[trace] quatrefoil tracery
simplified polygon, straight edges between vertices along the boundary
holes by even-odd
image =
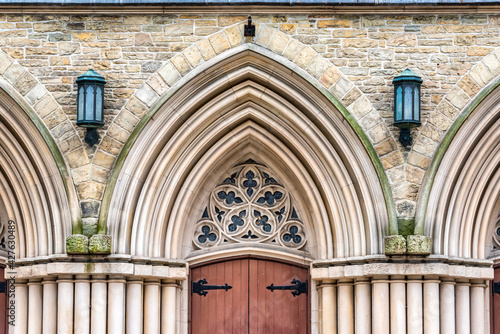
[[[249,242],[270,243],[296,249],[304,248],[306,241],[303,225],[299,219],[293,205],[291,197],[283,185],[275,178],[267,167],[253,163],[235,166],[221,182],[211,193],[208,205],[196,227],[195,234],[193,241],[196,248],[200,249],[227,243],[236,243]]]

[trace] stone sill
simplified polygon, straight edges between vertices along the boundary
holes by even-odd
[[[388,276],[392,275],[403,276],[412,276],[416,277],[425,276],[434,276],[455,278],[468,279],[478,279],[491,280],[494,276],[494,272],[493,268],[480,267],[460,265],[455,265],[444,263],[365,263],[367,264],[336,266],[311,269],[311,278],[314,280],[326,280],[348,278],[352,279],[356,278],[380,276]]]
[[[54,263],[38,264],[14,268],[16,275],[7,269],[6,276],[13,276],[17,279],[26,279],[41,278],[49,276],[68,275],[109,275],[132,276],[135,278],[147,278],[158,279],[181,280],[187,279],[188,271],[187,267],[177,267],[127,263],[86,263],[64,262],[52,262]]]
[[[380,254],[378,255],[372,255],[355,257],[341,258],[336,258],[312,261],[312,267],[317,268],[338,266],[354,265],[376,263],[390,263],[399,264],[406,263],[410,264],[437,263],[442,263],[454,265],[462,265],[479,267],[490,268],[493,263],[492,259],[482,259],[466,258],[433,254],[425,256],[421,255],[411,255],[389,256]]]

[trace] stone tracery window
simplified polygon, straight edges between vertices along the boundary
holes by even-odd
[[[203,213],[201,220],[197,223],[193,240],[194,246],[197,249],[236,243],[264,243],[278,245],[289,248],[303,250],[306,245],[306,237],[303,224],[295,210],[293,201],[288,191],[267,167],[250,160],[243,164],[233,167],[210,194],[208,204]]]

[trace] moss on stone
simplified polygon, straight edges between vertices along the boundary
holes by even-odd
[[[384,244],[385,254],[388,255],[399,255],[406,254],[407,249],[406,240],[404,236],[400,235],[393,235],[389,236],[384,237]]]
[[[415,224],[415,220],[413,219],[407,219],[399,218],[398,221],[399,234],[405,236],[412,235],[414,230]]]
[[[82,221],[83,230],[83,234],[89,238],[94,235],[97,234],[98,226],[98,219],[96,218],[83,218]]]
[[[430,237],[421,235],[408,235],[407,238],[407,250],[408,254],[413,255],[427,255],[431,254],[432,248],[432,241]]]
[[[92,254],[110,254],[111,252],[111,236],[107,235],[100,234],[96,234],[91,237],[89,241],[89,252]]]
[[[88,254],[89,250],[88,245],[89,245],[87,236],[79,234],[75,234],[75,235],[68,236],[66,240],[66,253],[69,254]]]

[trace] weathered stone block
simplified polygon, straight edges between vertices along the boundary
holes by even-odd
[[[280,24],[280,25],[279,29],[286,34],[292,35],[295,34],[295,33],[297,29],[297,24]]]
[[[295,59],[294,62],[296,64],[300,67],[304,69],[311,63],[312,59],[316,56],[316,52],[311,48],[307,46],[306,45],[299,53]]]
[[[115,157],[113,155],[107,154],[103,151],[98,149],[94,156],[93,163],[94,164],[98,166],[100,166],[107,169],[111,169],[112,166],[115,161]]]
[[[274,30],[266,26],[260,26],[257,33],[255,40],[256,43],[265,47],[269,45],[274,32]]]
[[[95,182],[89,181],[91,182],[85,182],[79,185],[78,184],[77,190],[80,199],[83,200],[91,199],[96,200],[101,200],[104,192],[105,186],[102,184]]]
[[[246,16],[239,15],[235,16],[231,15],[222,15],[218,17],[218,25],[222,27],[223,27],[235,24],[239,22],[246,21],[248,17]]]
[[[328,89],[342,76],[342,72],[332,65],[328,68],[320,79],[320,82]]]
[[[292,61],[296,58],[299,52],[304,46],[303,44],[294,39],[291,39],[283,53],[283,55],[287,58]]]
[[[388,255],[399,255],[406,254],[407,249],[405,236],[399,235],[390,235],[392,236],[388,236],[384,237],[384,246],[385,254]]]
[[[351,21],[349,20],[336,19],[332,19],[330,20],[319,20],[317,24],[317,27],[321,29],[322,28],[350,28],[351,26]]]
[[[229,43],[224,33],[223,32],[219,32],[219,33],[213,35],[209,37],[209,40],[216,54],[220,54],[229,49],[230,47]]]
[[[468,102],[469,102],[470,98],[464,91],[457,87],[455,87],[446,95],[446,99],[455,107],[460,110],[462,110]]]
[[[432,250],[432,240],[430,237],[421,235],[407,235],[407,253],[411,255],[427,255],[431,254]]]
[[[87,164],[90,162],[87,155],[86,151],[82,148],[79,149],[71,152],[67,154],[66,153],[66,158],[71,168],[74,168],[82,166]]]
[[[62,23],[57,21],[51,21],[53,22],[34,23],[33,26],[33,30],[37,32],[53,32],[62,31],[63,29]]]
[[[52,33],[54,34],[49,34],[49,38],[48,36],[49,42],[50,42],[71,41],[71,34],[57,33]]]
[[[168,89],[169,88],[168,86],[161,76],[156,73],[155,73],[148,79],[147,84],[160,96],[164,94]],[[135,112],[134,114],[139,117],[140,117]]]
[[[158,75],[159,73],[170,87],[174,85],[181,77],[179,73],[176,69],[171,62],[169,62],[158,71]]]
[[[60,42],[59,44],[58,42],[59,55],[69,55],[76,54],[81,52],[80,45],[79,43],[67,42]]]
[[[94,254],[110,254],[111,252],[111,236],[107,235],[99,234],[95,234],[90,238],[89,243],[88,250],[89,248],[89,253]]]
[[[88,240],[87,236],[75,234],[76,235],[71,235],[66,238],[66,253],[69,254],[86,254],[89,252],[88,245]]]
[[[98,223],[98,219],[96,218],[83,218],[82,220],[83,234],[89,238],[94,235],[97,234]]]
[[[33,105],[39,101],[47,92],[43,85],[39,83],[38,82],[25,96],[26,100],[32,105]]]
[[[158,96],[155,92],[149,85],[145,84],[142,88],[137,91],[136,96],[136,97],[150,107],[158,98]],[[131,128],[130,128],[123,126],[123,127],[129,131],[133,131],[133,127]]]
[[[311,62],[307,68],[307,71],[316,78],[320,78],[331,65],[331,63],[323,57],[321,55],[317,55]]]
[[[146,25],[151,23],[151,21],[152,17],[149,15],[129,15],[124,17],[123,23],[127,25]]]
[[[36,85],[37,81],[31,74],[26,71],[23,74],[17,81],[15,85],[15,88],[23,95],[27,94],[32,88]]]
[[[0,52],[0,74],[6,73],[5,72],[13,62],[10,57],[2,52]]]
[[[207,39],[206,39],[197,43],[196,45],[198,48],[204,60],[206,61],[212,58],[216,55],[210,43]]]
[[[180,54],[173,58],[172,58],[171,62],[182,76],[186,75],[190,70],[191,72],[191,68],[189,64],[182,54]]]
[[[165,26],[165,36],[180,36],[193,35],[193,21],[192,20],[174,24],[172,24]]]
[[[88,217],[92,217],[97,218],[99,214],[100,203],[97,201],[82,201],[84,202],[80,202],[82,217],[86,218]]]
[[[203,62],[203,58],[195,45],[184,50],[183,55],[184,55],[186,59],[192,67],[196,67],[198,65],[202,62]]]

